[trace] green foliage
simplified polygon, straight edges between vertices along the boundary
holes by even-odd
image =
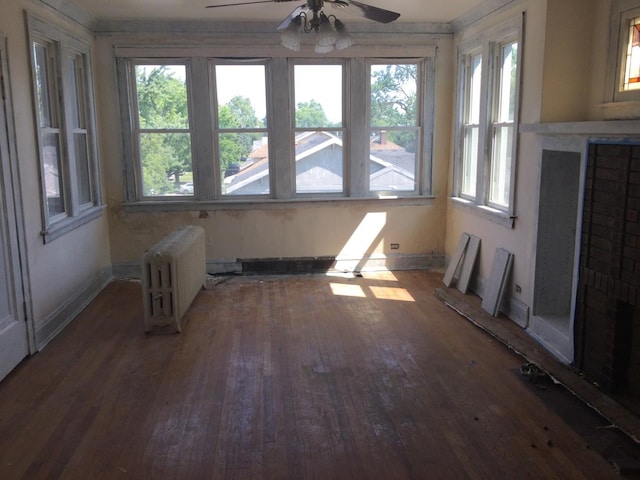
[[[371,127],[380,127],[416,126],[417,122],[417,97],[416,93],[417,77],[417,65],[407,64],[409,65],[387,65],[382,69],[376,70],[372,73],[371,96]],[[413,132],[405,131],[389,131],[388,139],[411,152],[415,151],[415,136]]]
[[[320,103],[313,99],[308,102],[301,102],[297,104],[295,116],[296,127],[301,128],[326,127],[330,125],[326,115],[322,106]]]
[[[264,128],[264,122],[259,120],[249,98],[240,96],[235,96],[226,104],[219,106],[218,113],[218,121],[220,129]],[[254,140],[258,140],[263,135],[260,133],[222,133],[219,137],[219,146],[221,170],[222,174],[228,169],[231,164],[238,164],[245,159],[251,153]]]
[[[138,66],[136,70],[136,79],[139,121],[140,129],[189,129],[187,93],[184,81],[175,78],[166,65],[153,68]],[[159,195],[171,193],[179,188],[181,174],[192,169],[190,135],[186,133],[162,133],[146,133],[141,135],[140,146],[143,171],[144,195]],[[170,175],[174,177],[173,186],[169,180]]]

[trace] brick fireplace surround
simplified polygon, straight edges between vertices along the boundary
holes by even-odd
[[[629,142],[614,143],[590,143],[588,147],[579,263],[575,326],[575,365],[609,392],[631,397],[633,403],[640,401],[640,145]]]

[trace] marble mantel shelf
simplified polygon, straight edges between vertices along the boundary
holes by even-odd
[[[521,124],[519,129],[520,133],[529,133],[545,135],[575,135],[598,136],[640,136],[640,120],[612,120],[608,121],[563,122],[537,123]]]

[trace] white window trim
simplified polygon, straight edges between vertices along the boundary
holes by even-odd
[[[125,183],[125,206],[135,209],[152,210],[186,210],[194,208],[208,210],[261,207],[272,202],[276,208],[286,203],[305,202],[358,200],[363,201],[396,200],[403,203],[422,204],[432,200],[432,153],[435,94],[435,47],[428,45],[389,49],[389,56],[380,57],[390,61],[403,59],[410,55],[411,59],[419,58],[424,61],[425,92],[421,100],[423,137],[421,148],[422,157],[416,173],[418,186],[417,191],[391,195],[368,192],[368,171],[352,159],[368,155],[368,143],[361,145],[357,141],[369,142],[368,123],[361,120],[366,112],[368,100],[364,95],[350,96],[351,102],[345,106],[345,117],[343,127],[346,131],[345,184],[344,192],[337,196],[331,193],[308,194],[295,192],[295,166],[292,161],[292,85],[288,60],[300,61],[300,56],[289,57],[276,55],[267,59],[267,114],[270,158],[275,159],[270,165],[271,194],[267,196],[222,196],[216,189],[219,173],[213,160],[213,122],[210,111],[212,103],[209,76],[203,77],[202,72],[218,56],[228,61],[230,55],[220,55],[219,47],[207,46],[171,48],[170,52],[183,54],[175,57],[191,63],[191,96],[198,95],[198,102],[193,102],[192,121],[198,126],[193,130],[192,145],[195,189],[198,193],[193,197],[165,199],[141,197],[137,178],[133,132],[134,118],[131,109],[131,63],[144,60],[150,63],[163,63],[166,59],[157,49],[140,46],[123,46],[115,48],[123,132]],[[363,90],[362,83],[370,81],[366,74],[366,56],[350,57],[343,55],[345,66],[346,95]],[[247,50],[238,49],[236,60],[259,60]],[[324,57],[308,56],[312,63],[321,63]],[[201,94],[206,86],[209,97],[205,99]],[[335,61],[335,57],[328,57],[328,61]],[[377,52],[385,49],[373,48]]]
[[[56,91],[63,100],[55,105],[59,110],[60,150],[63,184],[62,194],[67,211],[53,216],[49,216],[44,180],[44,164],[42,156],[41,129],[39,125],[38,112],[34,110],[34,117],[37,134],[36,142],[38,146],[41,192],[42,235],[44,243],[48,243],[85,224],[101,216],[104,208],[102,201],[96,133],[95,113],[90,48],[88,44],[64,30],[27,13],[30,65],[32,80],[33,107],[38,108],[38,96],[34,69],[33,44],[38,41],[55,45],[56,75]],[[72,144],[73,130],[69,116],[70,93],[65,73],[66,59],[79,56],[83,59],[85,76],[82,89],[86,119],[87,151],[89,166],[89,180],[91,191],[91,201],[83,205],[79,205],[79,191],[77,181],[74,149],[68,146]]]
[[[518,150],[518,137],[521,73],[523,62],[523,35],[524,13],[491,28],[478,32],[473,31],[473,38],[465,38],[465,31],[458,46],[458,71],[456,121],[456,130],[454,136],[454,162],[452,192],[452,204],[506,227],[513,228],[516,209],[515,205]],[[509,199],[509,204],[505,209],[489,202],[490,175],[492,148],[491,138],[493,122],[492,115],[494,105],[497,76],[496,58],[502,46],[513,41],[518,43],[518,61],[517,68],[515,117]],[[461,193],[463,143],[463,124],[467,87],[467,79],[466,58],[482,53],[480,124],[478,138],[478,153],[476,179],[476,195],[472,197]]]
[[[626,65],[624,59],[627,51],[629,32],[629,21],[633,18],[640,17],[640,0],[614,0],[612,6],[610,24],[609,61],[607,72],[605,101],[613,103],[633,102],[634,103],[640,102],[640,90],[628,91],[623,91],[622,88]]]

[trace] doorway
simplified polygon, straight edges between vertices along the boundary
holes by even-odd
[[[11,108],[7,58],[7,44],[6,37],[0,33],[0,212],[0,379],[4,378],[21,361],[29,354],[28,327],[26,315],[24,287],[26,283],[23,276],[25,269],[22,263],[23,241],[19,232],[23,231],[20,223],[22,220],[19,190],[17,159],[15,153],[15,140],[13,126],[13,114]]]

